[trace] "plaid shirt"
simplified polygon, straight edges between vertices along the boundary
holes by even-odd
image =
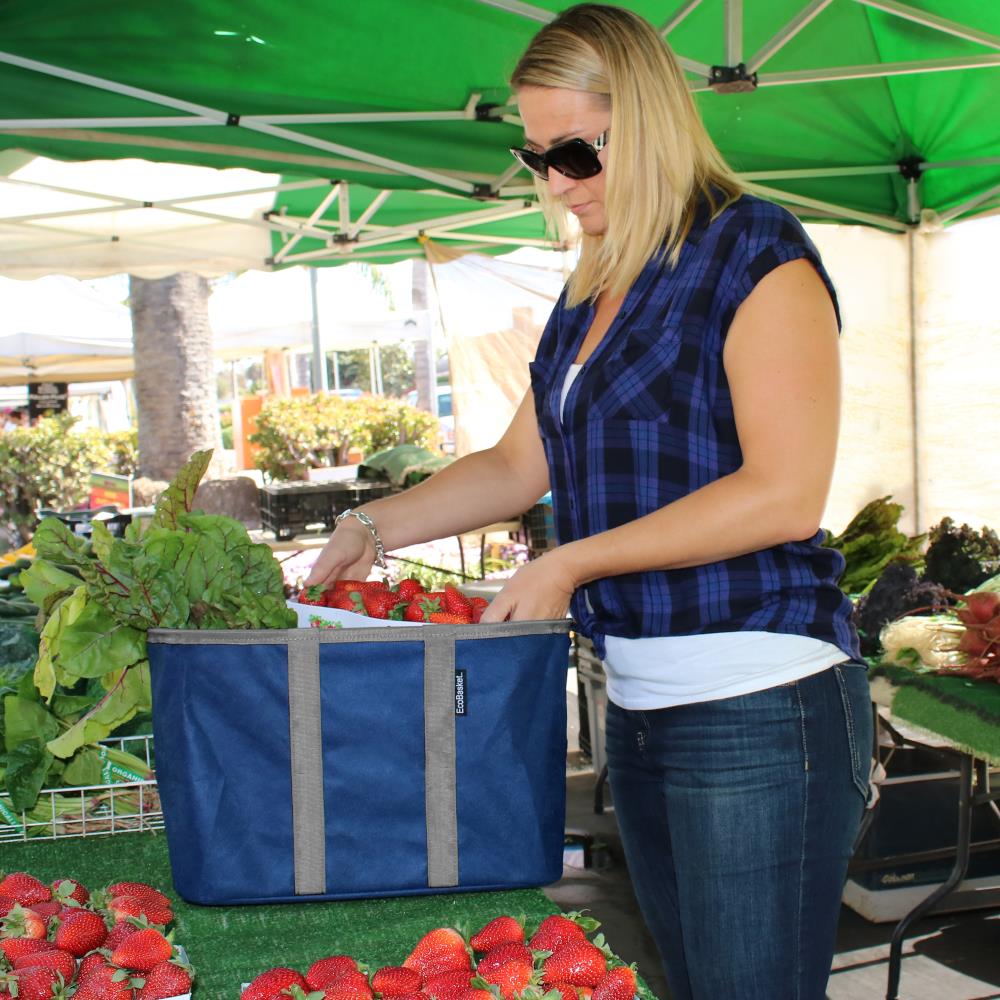
[[[574,381],[560,417],[560,391],[594,316],[590,302],[567,309],[564,292],[550,317],[530,369],[537,418],[549,466],[556,536],[562,542],[594,535],[640,518],[740,468],[743,460],[722,356],[725,336],[738,306],[766,274],[783,263],[803,257],[815,265],[836,304],[836,295],[815,248],[795,217],[774,204],[745,195],[710,221],[704,204],[682,249],[676,269],[662,262],[650,262],[630,289],[612,326]],[[813,538],[689,568],[645,571],[595,580],[576,591],[571,608],[575,620],[603,657],[605,634],[629,638],[753,630],[809,636],[835,644],[851,657],[859,656],[849,600],[836,584],[845,566],[840,553],[820,546],[821,532]]]

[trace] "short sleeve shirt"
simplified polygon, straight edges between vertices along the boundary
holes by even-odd
[[[675,266],[660,257],[650,261],[631,287],[613,323],[572,384],[560,415],[560,390],[594,317],[592,302],[567,308],[564,292],[551,315],[530,368],[537,418],[549,466],[556,536],[560,543],[586,537],[629,523],[737,470],[743,461],[722,353],[727,333],[737,309],[762,278],[783,263],[807,258],[824,280],[836,308],[836,294],[817,251],[797,219],[782,207],[744,195],[713,218],[702,203]],[[573,616],[602,656],[605,635],[634,638],[748,630],[798,634],[834,643],[850,657],[859,655],[849,600],[836,584],[845,565],[839,552],[822,546],[818,536],[691,568],[646,571],[595,580],[576,591],[572,605]]]

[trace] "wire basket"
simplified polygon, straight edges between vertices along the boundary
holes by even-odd
[[[102,836],[164,829],[163,816],[155,778],[143,779],[108,761],[104,769],[105,783],[97,785],[43,789],[34,807],[30,811],[13,812],[8,795],[0,795],[0,842],[50,840],[72,837]],[[151,767],[153,763],[152,735],[114,737],[103,741],[98,745],[123,750],[143,760]]]

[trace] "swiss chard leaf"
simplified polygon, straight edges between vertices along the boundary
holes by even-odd
[[[39,558],[27,569],[20,573],[20,582],[28,598],[36,605],[48,613],[55,600],[75,590],[81,583],[80,577],[67,572],[43,558]],[[43,529],[39,526],[39,533]],[[49,522],[43,521],[43,525]]]
[[[13,752],[21,743],[37,738],[44,741],[54,738],[59,731],[58,720],[39,702],[26,699],[17,695],[8,694],[4,698],[4,731],[5,747],[8,752]]]
[[[98,785],[102,783],[102,763],[98,751],[84,747],[76,753],[67,763],[62,775],[62,779],[66,785],[74,787]]]
[[[55,756],[64,759],[69,758],[84,745],[94,743],[107,737],[115,728],[131,719],[143,704],[148,704],[148,664],[144,663],[118,672],[112,687],[93,710],[82,717],[68,729],[56,738],[48,741],[47,748]]]
[[[18,812],[30,809],[35,805],[40,791],[44,786],[53,762],[53,756],[46,748],[41,739],[33,738],[21,742],[8,756],[5,780],[13,809]]]
[[[104,607],[96,601],[88,600],[83,610],[73,622],[62,629],[57,652],[60,681],[68,687],[81,678],[102,676],[107,673],[109,664],[130,664],[145,659],[145,635],[141,631],[121,623]]]
[[[34,683],[43,698],[50,700],[55,690],[56,684],[61,680],[57,664],[59,645],[63,633],[82,613],[87,603],[87,590],[81,583],[72,593],[57,603],[41,632],[38,657],[34,672]],[[68,678],[61,682],[66,683]]]
[[[202,478],[209,465],[213,451],[210,449],[194,453],[188,462],[182,467],[169,486],[157,500],[151,525],[175,529],[179,527],[179,516],[192,510],[195,493]]]

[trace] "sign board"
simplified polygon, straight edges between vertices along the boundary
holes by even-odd
[[[90,476],[88,505],[91,510],[104,506],[115,506],[122,510],[129,510],[133,507],[132,482],[130,477],[111,473],[99,472],[92,472]]]
[[[39,417],[47,413],[58,413],[65,412],[68,407],[68,382],[34,382],[28,384],[28,412],[29,422],[33,423]]]

